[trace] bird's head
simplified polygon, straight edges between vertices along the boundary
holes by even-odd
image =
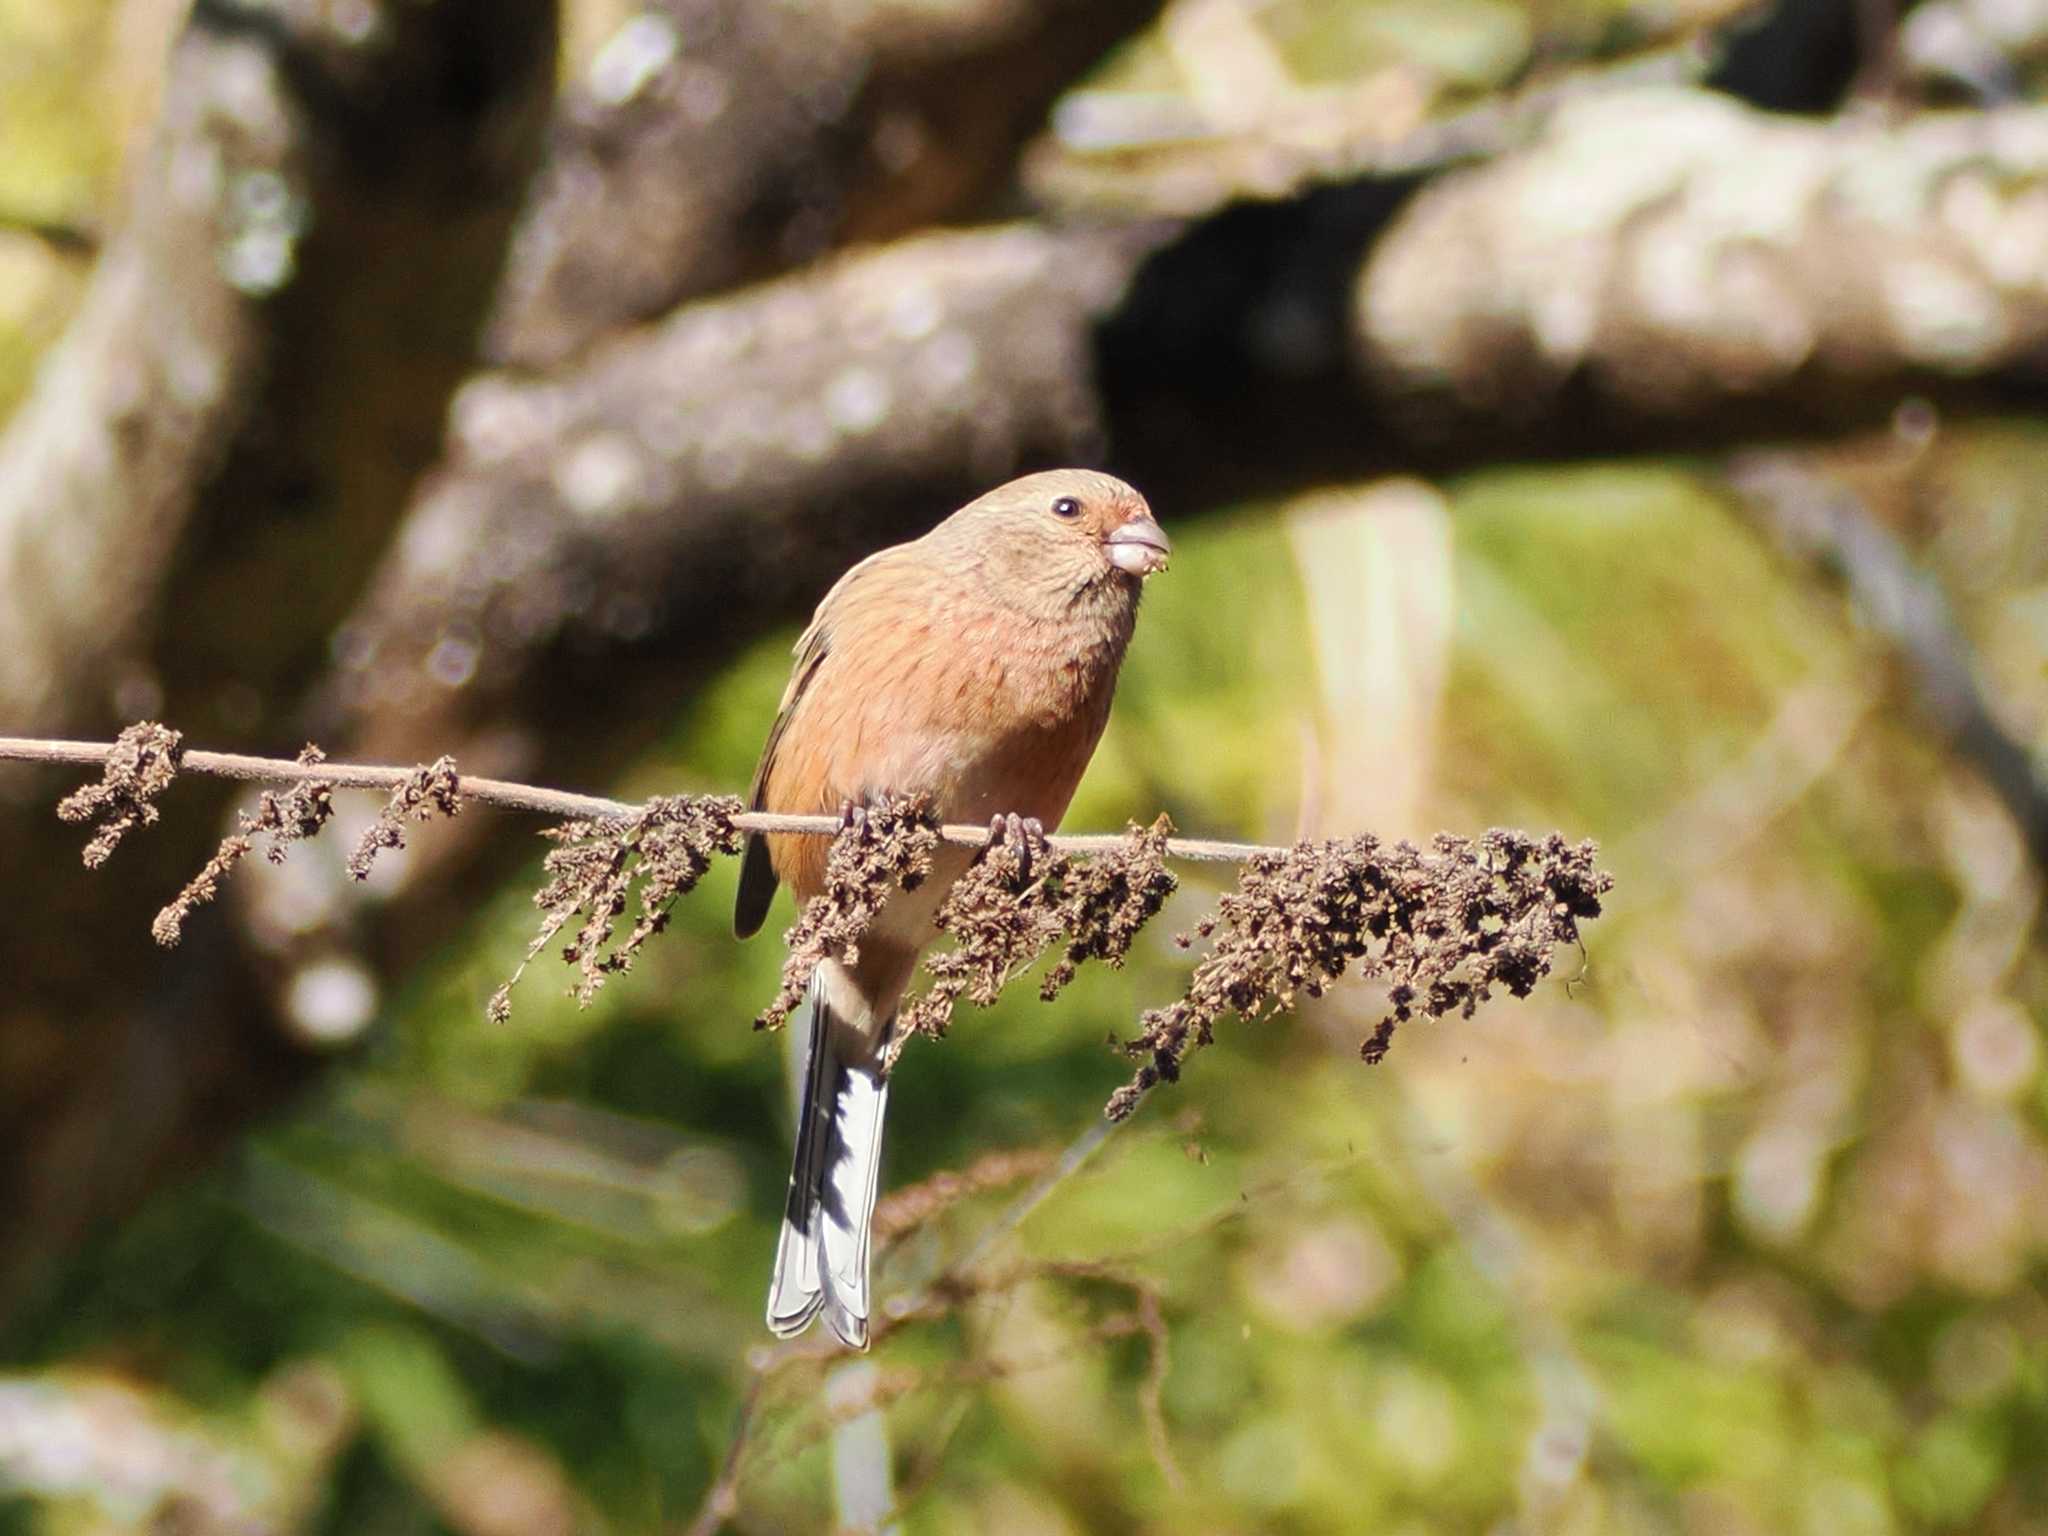
[[[954,517],[984,550],[994,549],[1031,568],[1035,577],[1075,588],[1111,580],[1135,593],[1143,579],[1166,568],[1172,547],[1143,496],[1126,482],[1095,470],[1063,469],[1027,475],[994,489]]]

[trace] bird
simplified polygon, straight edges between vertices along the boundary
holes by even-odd
[[[895,796],[926,796],[941,821],[990,824],[992,837],[1036,838],[1063,816],[1104,729],[1146,578],[1166,568],[1172,548],[1143,495],[1122,480],[1097,471],[1061,468],[1018,477],[967,503],[919,538],[870,554],[831,586],[794,648],[795,662],[749,792],[752,810],[853,818]],[[794,1028],[809,1030],[795,1148],[767,1305],[767,1326],[781,1338],[802,1333],[821,1313],[832,1332],[852,1349],[868,1348],[870,1238],[888,1093],[884,1054],[920,953],[938,935],[934,919],[950,885],[971,866],[976,850],[945,843],[917,888],[893,893],[861,938],[853,964],[827,958],[814,972]],[[734,925],[742,940],[760,929],[779,885],[787,882],[800,905],[823,890],[830,841],[816,836],[752,834],[745,840]]]

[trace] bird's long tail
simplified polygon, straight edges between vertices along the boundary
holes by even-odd
[[[767,1324],[779,1337],[797,1334],[822,1312],[829,1327],[844,1343],[864,1350],[868,1345],[870,1229],[877,1188],[888,1084],[880,1069],[880,1044],[834,1015],[826,1000],[822,969],[813,975],[804,1010],[809,1016],[809,1045],[792,1171],[767,1309]]]

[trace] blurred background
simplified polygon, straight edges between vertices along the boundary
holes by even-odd
[[[729,861],[634,968],[581,1011],[543,960],[499,1026],[483,1010],[533,934],[538,824],[481,807],[419,831],[356,889],[341,862],[377,799],[344,795],[335,828],[276,868],[254,860],[166,953],[147,926],[222,835],[234,792],[190,777],[97,876],[50,807],[82,775],[0,767],[0,1533],[528,1534],[738,1531],[2048,1533],[2048,958],[2040,927],[2048,758],[2048,5],[2011,0],[658,0],[0,0],[0,733],[95,738],[155,716],[200,746],[411,764],[452,752],[465,770],[623,796],[744,788],[808,608],[843,567],[1017,470],[1106,464],[1145,489],[1175,538],[1069,828],[1108,831],[1167,810],[1183,831],[1256,839],[1516,827],[1598,838],[1617,891],[1535,997],[1400,1035],[1381,1067],[1356,1060],[1379,999],[1361,989],[1220,1040],[1020,1221],[1009,1202],[1092,1125],[1129,1064],[1104,1044],[1184,984],[1171,933],[1206,911],[1226,873],[1196,868],[1132,961],[1041,1006],[1025,986],[904,1058],[892,1121],[882,1296],[963,1277],[860,1360],[771,1344],[759,1321],[790,1136],[784,1044],[747,1027],[776,987],[778,944],[732,942]]]

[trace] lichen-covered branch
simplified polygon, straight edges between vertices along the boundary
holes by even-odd
[[[1531,148],[1427,186],[1380,240],[1356,287],[1355,336],[1371,386],[1426,431],[1477,420],[1527,428],[1573,419],[1581,440],[1619,444],[1661,422],[1697,430],[1703,419],[1779,431],[1872,415],[1909,390],[1931,391],[2027,363],[2048,343],[2048,268],[2035,258],[2048,234],[2048,110],[1821,121],[1773,117],[1705,91],[1666,90],[1590,97],[1561,111]]]
[[[1707,91],[1598,92],[1567,104],[1533,144],[1406,192],[1371,179],[1222,214],[1194,228],[1032,226],[918,238],[677,312],[657,326],[547,379],[486,375],[464,390],[449,462],[346,632],[328,703],[361,750],[397,757],[464,740],[470,719],[526,718],[587,672],[579,657],[631,658],[673,681],[677,662],[729,644],[736,611],[794,612],[862,551],[921,529],[984,484],[1021,465],[1108,461],[1171,516],[1394,468],[1711,444],[1882,420],[1903,390],[1954,397],[2015,377],[2048,338],[2048,282],[2030,256],[2048,223],[2048,110],[1832,123],[1770,117]],[[557,731],[522,744],[553,754],[580,735]],[[621,711],[646,713],[640,693],[610,688]]]
[[[1160,0],[945,0],[938,4],[877,0],[804,7],[731,0],[662,0],[639,8],[603,46],[557,117],[545,167],[523,221],[489,343],[497,360],[519,368],[554,367],[606,333],[663,315],[682,301],[788,271],[840,245],[897,238],[932,223],[969,221],[1009,184],[1017,152],[1063,87],[1114,43],[1145,25]]]

